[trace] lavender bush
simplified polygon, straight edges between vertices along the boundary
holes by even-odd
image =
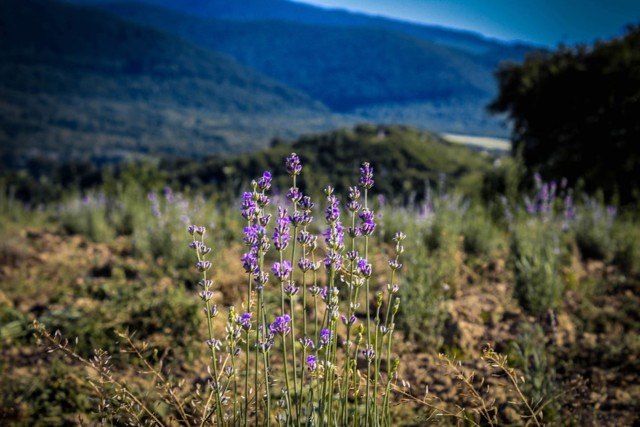
[[[193,239],[190,245],[197,257],[196,268],[202,275],[200,295],[206,320],[210,353],[210,386],[212,398],[208,400],[206,412],[219,424],[250,425],[277,423],[287,425],[392,425],[390,408],[392,383],[398,368],[398,361],[393,352],[393,332],[400,303],[398,280],[405,235],[397,232],[394,237],[395,248],[388,262],[388,285],[372,298],[371,282],[375,269],[369,255],[376,224],[375,215],[370,206],[370,191],[374,184],[373,168],[367,163],[362,164],[358,185],[349,188],[345,213],[339,197],[330,186],[325,189],[324,227],[318,226],[313,217],[318,215],[315,203],[297,187],[297,177],[302,173],[302,165],[296,153],[286,158],[285,167],[291,179],[291,186],[286,194],[287,205],[272,209],[269,193],[272,183],[271,172],[266,172],[252,183],[252,190],[243,194],[241,213],[246,222],[244,233],[245,252],[241,259],[247,275],[246,297],[242,307],[227,309],[226,336],[215,337],[213,323],[220,312],[213,302],[216,290],[207,274],[212,267],[205,227],[192,225],[188,230]],[[274,287],[279,299],[273,300]]]

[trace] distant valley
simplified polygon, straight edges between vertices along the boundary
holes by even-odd
[[[163,0],[121,3],[87,0],[71,4],[48,0],[6,0],[0,4],[0,157],[4,165],[19,165],[27,159],[41,157],[56,161],[80,157],[96,162],[116,162],[125,157],[165,155],[193,156],[236,153],[263,147],[274,137],[289,139],[305,133],[318,132],[359,122],[400,123],[438,131],[486,136],[504,136],[509,132],[499,118],[490,117],[483,108],[496,92],[492,73],[500,60],[519,59],[532,47],[498,42],[474,34],[318,8],[280,0],[236,2]]]

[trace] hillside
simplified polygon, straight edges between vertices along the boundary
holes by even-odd
[[[390,198],[424,196],[427,185],[436,186],[444,173],[451,184],[459,184],[460,188],[466,189],[479,184],[481,175],[491,167],[489,159],[465,147],[449,143],[430,133],[403,126],[387,126],[359,125],[352,128],[345,128],[320,134],[304,136],[295,141],[292,145],[275,143],[268,149],[247,155],[233,157],[226,159],[212,158],[204,162],[195,162],[181,167],[176,177],[184,185],[195,187],[210,185],[235,195],[239,194],[246,180],[261,175],[264,170],[278,171],[282,169],[282,159],[292,151],[296,152],[305,164],[306,172],[299,182],[302,189],[313,194],[319,194],[325,186],[331,183],[341,192],[353,184],[353,171],[358,169],[361,159],[367,159],[375,168],[378,176],[383,177],[376,186],[378,192]],[[281,188],[286,188],[287,182],[286,177],[282,177]],[[307,180],[304,176],[312,176],[314,180]]]
[[[240,2],[229,4],[216,1],[208,2],[195,1],[183,2],[150,0],[108,3],[103,1],[101,7],[129,20],[177,35],[203,47],[226,53],[245,65],[301,90],[339,112],[354,114],[362,120],[385,123],[403,123],[430,130],[506,137],[508,132],[501,120],[488,114],[484,108],[496,94],[496,86],[493,72],[501,61],[520,59],[534,47],[496,41],[471,33],[321,8],[285,1]]]
[[[124,18],[178,35],[201,46],[228,54],[243,64],[307,93],[337,111],[349,111],[354,108],[380,103],[487,97],[493,93],[495,85],[491,74],[492,68],[474,56],[462,51],[396,32],[370,27],[353,28],[317,26],[279,21],[235,22],[196,18],[159,8],[129,3],[109,5],[105,8]]]
[[[223,55],[194,46],[169,35],[123,21],[102,11],[45,0],[8,0],[0,3],[0,100],[0,137],[5,157],[19,158],[22,154],[67,157],[77,155],[102,158],[119,157],[129,152],[146,153],[177,153],[188,155],[244,150],[263,144],[285,119],[284,111],[291,117],[322,124],[316,115],[326,117],[326,109],[303,93],[296,91],[243,66]],[[280,127],[286,136],[295,135],[295,124]],[[302,125],[306,131],[315,126]]]
[[[421,39],[460,49],[483,56],[488,59],[503,58],[521,59],[527,51],[531,50],[532,46],[519,43],[509,43],[487,38],[477,33],[432,25],[422,25],[383,17],[351,12],[345,10],[324,8],[288,0],[244,0],[240,2],[231,2],[219,0],[130,0],[135,3],[153,5],[200,18],[213,18],[240,22],[263,21],[281,21],[326,26],[351,28],[360,27],[373,27],[390,30],[414,36]],[[102,5],[115,2],[112,0],[71,0],[78,3]]]

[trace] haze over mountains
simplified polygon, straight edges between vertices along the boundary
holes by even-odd
[[[531,47],[490,40],[474,34],[319,8],[281,0],[254,0],[238,2],[195,0],[152,0],[115,3],[101,0],[76,0],[71,4],[48,0],[4,0],[0,5],[0,153],[7,164],[31,155],[56,158],[86,157],[103,162],[130,154],[178,154],[188,156],[245,151],[266,145],[273,136],[288,137],[361,121],[396,122],[442,131],[504,136],[507,132],[498,119],[489,117],[483,107],[497,91],[492,72],[502,59],[520,60]]]

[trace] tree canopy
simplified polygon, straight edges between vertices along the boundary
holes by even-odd
[[[497,72],[499,94],[489,107],[491,111],[508,113],[513,122],[514,153],[521,153],[524,163],[530,172],[539,172],[546,178],[566,178],[574,185],[582,186],[587,191],[603,190],[607,197],[619,197],[624,204],[640,198],[640,26],[631,26],[623,37],[598,43],[590,47],[582,46],[571,48],[561,46],[554,52],[536,52],[528,55],[522,64],[507,63],[501,66]]]

